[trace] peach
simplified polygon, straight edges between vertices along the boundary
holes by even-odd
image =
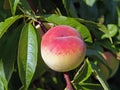
[[[77,30],[69,26],[65,25],[60,25],[56,26],[47,31],[42,38],[41,45],[41,54],[44,61],[50,68],[56,71],[61,72],[66,72],[74,69],[80,65],[83,61],[86,54],[86,46],[82,38],[78,32],[77,31]]]
[[[104,65],[101,63],[100,64],[100,68],[101,72],[104,76],[106,80],[112,77],[116,72],[119,66],[119,61],[115,58],[113,54],[109,52],[106,52],[102,53],[103,58],[105,59],[108,65],[111,70],[111,74],[108,68]]]

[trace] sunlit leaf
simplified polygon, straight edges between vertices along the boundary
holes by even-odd
[[[36,32],[33,26],[29,23],[30,24],[25,24],[25,25],[22,30],[19,43],[18,54],[18,65],[19,75],[21,80],[23,84],[23,88],[26,89],[28,88],[31,81],[35,72],[37,62],[38,48],[37,37]]]
[[[116,35],[117,33],[118,28],[117,27],[115,24],[108,24],[107,26],[109,31],[109,35],[112,37]]]
[[[109,31],[108,30],[104,25],[98,24],[99,30],[100,30],[105,33],[102,35],[102,39],[107,38],[112,42],[110,43],[113,43],[112,38],[109,34]]]
[[[66,17],[64,16],[60,16],[53,14],[51,15],[50,15],[46,17],[44,17],[46,21],[47,20],[49,22],[51,22],[58,25],[68,25],[73,27],[77,29],[80,33],[83,38],[86,42],[92,42],[91,34],[90,33],[88,29],[86,28],[88,27],[86,27],[77,21],[73,18]]]
[[[0,90],[4,90],[4,85],[0,77]]]
[[[6,19],[5,20],[4,22],[0,22],[0,39],[2,36],[13,23],[17,20],[23,17],[22,15],[16,15],[18,16],[13,16]]]
[[[116,25],[112,24],[108,24],[107,26],[108,30],[108,34],[103,35],[103,37],[114,37],[117,33],[118,30],[116,29],[118,29]]]

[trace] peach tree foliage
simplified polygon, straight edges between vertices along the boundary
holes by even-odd
[[[102,56],[103,51],[109,51],[114,55],[116,59],[120,60],[120,28],[119,30],[120,24],[120,1],[110,0],[52,0],[0,0],[0,90],[16,90],[21,89],[26,90],[30,90],[36,89],[41,90],[45,89],[50,90],[60,90],[66,88],[66,83],[63,76],[63,73],[56,72],[48,68],[41,57],[40,48],[42,36],[49,29],[47,26],[51,25],[55,26],[60,25],[67,25],[72,27],[76,29],[81,35],[86,45],[86,55],[83,62],[80,66],[73,70],[68,72],[70,76],[71,83],[74,89],[76,90],[80,89],[85,90],[104,90],[102,89],[108,90],[112,89],[115,90],[119,90],[120,79],[119,76],[120,69],[118,69],[116,74],[108,80],[105,79],[103,74],[100,73],[99,64],[97,63],[102,63],[108,68],[109,72],[112,72],[107,63]],[[41,29],[36,29],[37,24],[41,26]]]

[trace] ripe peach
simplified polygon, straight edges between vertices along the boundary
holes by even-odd
[[[78,32],[73,28],[69,26],[63,25],[58,25],[60,26],[56,26],[47,31],[43,37],[42,36],[41,47],[41,54],[44,61],[50,68],[56,71],[60,72],[64,72],[72,70],[79,66],[83,61],[84,58],[86,53],[86,46],[83,40]]]
[[[106,80],[112,77],[116,72],[119,66],[119,61],[115,58],[113,54],[109,52],[105,52],[103,53],[102,54],[103,58],[106,60],[108,65],[112,72],[110,73],[108,68],[104,65],[100,63],[100,68],[101,72],[104,76]]]

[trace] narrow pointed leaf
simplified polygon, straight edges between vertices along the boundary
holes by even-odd
[[[63,4],[65,8],[68,15],[72,17],[78,17],[77,14],[77,12],[74,6],[74,1],[72,0],[63,0]]]
[[[6,19],[5,20],[4,22],[0,22],[0,39],[2,36],[7,30],[14,22],[24,16],[20,15],[16,15],[18,16],[13,16]]]
[[[89,64],[88,59],[86,59],[86,60],[79,70],[78,71],[74,77],[73,82],[74,83],[79,83],[83,82],[88,79],[91,75],[92,73],[92,69],[90,63]]]
[[[82,90],[103,90],[103,88],[100,84],[88,83],[82,83],[78,84],[74,83],[73,85],[76,90],[79,90],[77,89]]]
[[[28,88],[31,81],[35,72],[37,62],[38,46],[37,40],[37,36],[36,32],[34,28],[31,24],[25,24],[25,25],[22,30],[19,43],[18,56],[18,66],[19,74],[21,81],[23,84],[24,89],[27,90],[27,88]]]
[[[118,48],[117,50],[114,44],[110,44],[112,43],[110,41],[105,39],[105,40],[96,41],[98,44],[109,50],[113,52],[117,52]],[[102,42],[102,43],[101,44],[101,42]]]
[[[4,85],[0,77],[0,90],[4,90]]]
[[[96,58],[100,61],[98,62],[102,62],[103,64],[107,64],[103,57],[101,56],[100,51],[99,51],[95,49],[89,49],[88,47],[86,55],[92,58]]]
[[[2,59],[4,66],[5,75],[8,82],[9,82],[9,81],[11,78],[12,74],[14,71],[14,65],[16,61],[17,55],[17,51],[19,39],[20,33],[23,26],[24,25],[20,25],[16,28],[14,28],[14,27],[10,29],[11,30],[7,32],[0,40],[0,58]]]
[[[36,12],[36,10],[32,8],[31,7],[27,0],[20,0],[21,4],[20,2],[19,8],[23,13],[32,19],[36,21],[36,18],[34,12]]]
[[[120,8],[118,7],[117,6],[117,10],[118,20],[118,25],[120,28]]]
[[[9,0],[11,9],[12,15],[16,15],[15,14],[17,7],[17,6],[19,2],[19,0]]]
[[[2,60],[0,60],[0,85],[0,90],[4,90],[5,88],[5,90],[9,90],[7,88],[7,83],[8,83],[6,79],[4,69]],[[4,86],[4,89],[2,89],[1,88],[3,88]]]
[[[98,80],[102,86],[103,86],[104,90],[110,90],[110,89],[109,85],[105,79],[98,70],[98,68],[91,62],[90,62],[92,67],[93,73]]]

